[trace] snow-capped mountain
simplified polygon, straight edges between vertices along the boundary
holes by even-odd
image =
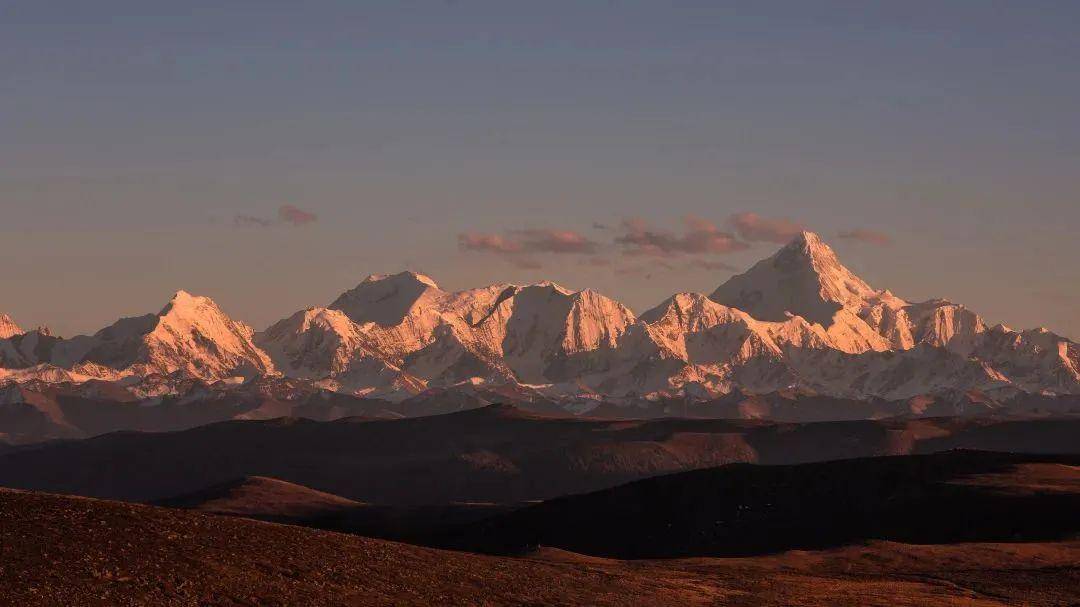
[[[369,387],[380,388],[389,383],[417,390],[430,386],[445,386],[478,378],[495,383],[553,383],[588,371],[591,355],[615,350],[620,336],[635,319],[629,309],[593,291],[572,292],[551,282],[520,286],[504,284],[457,292],[442,291],[432,279],[416,273],[406,272],[390,276],[374,275],[341,296],[327,308],[315,308],[299,312],[258,335],[255,342],[270,352],[278,368],[285,374],[349,384],[373,372],[379,379]]]
[[[0,314],[0,339],[6,339],[23,333],[23,330],[15,323],[11,317],[5,314]]]
[[[785,338],[776,340],[785,352],[785,362],[794,369],[802,385],[840,396],[901,398],[951,388],[990,390],[1008,388],[1032,392],[1076,393],[1080,388],[1077,344],[1044,330],[1017,333],[1001,325],[991,328],[976,314],[963,306],[939,299],[910,304],[886,290],[875,290],[841,264],[832,250],[813,233],[804,232],[779,252],[723,284],[710,297],[715,301],[740,307],[756,318],[789,323],[805,320],[826,339],[804,346]]]
[[[915,303],[870,286],[841,263],[833,250],[816,235],[805,231],[776,253],[718,287],[711,295],[679,293],[637,317],[626,307],[592,290],[573,291],[549,282],[523,285],[501,284],[455,292],[442,290],[432,278],[412,272],[371,276],[324,307],[304,309],[258,333],[224,315],[211,300],[181,292],[159,313],[122,320],[92,335],[63,340],[41,330],[8,329],[0,344],[0,380],[70,382],[122,379],[143,395],[170,393],[190,377],[210,383],[230,378],[277,374],[312,382],[326,390],[399,400],[468,385],[525,390],[542,398],[571,399],[714,398],[732,392],[761,394],[792,389],[851,399],[904,399],[945,392],[1080,394],[1080,346],[1043,329],[1018,332],[1001,325],[991,326],[966,307],[939,299]]]
[[[186,376],[213,381],[233,377],[253,377],[275,372],[268,356],[251,342],[255,332],[249,327],[226,316],[211,299],[179,291],[159,313],[122,319],[92,335],[63,339],[51,335],[45,330],[36,330],[11,337],[0,344],[0,360],[10,375],[40,378],[57,376],[68,382],[91,378],[114,380],[179,373]]]
[[[264,349],[277,369],[289,377],[318,380],[327,388],[348,393],[370,395],[399,392],[407,395],[422,389],[422,383],[409,377],[397,366],[389,362],[387,354],[380,349],[372,336],[364,332],[341,311],[324,308],[308,308],[280,321],[255,337],[255,343]]]
[[[842,310],[860,310],[882,303],[895,307],[907,304],[887,291],[877,291],[841,264],[834,252],[815,233],[803,232],[772,256],[757,263],[745,273],[733,277],[715,290],[710,296],[712,300],[743,310],[757,319],[769,321],[782,321],[791,315],[803,316],[807,321],[827,326],[833,322],[835,314]]]

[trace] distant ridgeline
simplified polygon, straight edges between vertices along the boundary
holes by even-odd
[[[61,339],[44,330],[22,331],[8,316],[0,316],[0,384],[65,385],[82,396],[106,397],[119,391],[133,399],[185,394],[195,386],[225,388],[257,377],[301,380],[318,390],[397,402],[427,394],[490,392],[511,399],[557,399],[579,413],[602,403],[618,404],[710,401],[730,395],[801,394],[866,401],[914,401],[914,409],[944,399],[999,404],[1026,394],[1051,398],[1080,394],[1080,349],[1077,344],[1044,329],[1016,331],[1002,325],[990,326],[966,307],[939,299],[912,304],[885,290],[875,290],[840,263],[832,249],[813,234],[805,231],[775,254],[724,283],[711,294],[680,293],[638,316],[619,303],[592,290],[571,291],[551,282],[524,285],[502,284],[457,292],[442,291],[429,277],[410,272],[371,276],[327,306],[301,310],[260,332],[227,317],[212,300],[180,291],[159,313],[123,319],[93,335]]]

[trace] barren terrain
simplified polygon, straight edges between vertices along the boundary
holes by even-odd
[[[932,546],[875,543],[822,552],[792,552],[756,558],[625,562],[544,549],[524,558],[493,557],[441,551],[309,529],[115,502],[4,490],[0,495],[0,603],[8,605],[454,605],[878,605],[1051,606],[1075,604],[1080,598],[1080,546],[1077,542]]]

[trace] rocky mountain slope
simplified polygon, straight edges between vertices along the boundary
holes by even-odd
[[[793,389],[841,398],[898,400],[971,390],[1003,399],[1020,393],[1063,395],[1080,394],[1080,345],[1043,329],[1018,332],[1002,325],[992,326],[966,307],[939,299],[913,303],[872,287],[849,270],[817,235],[805,231],[775,254],[719,286],[711,295],[680,293],[638,316],[617,302],[591,290],[573,291],[549,282],[524,285],[502,284],[456,292],[443,291],[432,278],[412,272],[371,276],[324,307],[303,309],[258,333],[227,317],[211,300],[181,292],[159,313],[121,320],[91,336],[60,339],[40,330],[23,333],[9,327],[0,343],[0,382],[37,380],[49,382],[121,381],[146,395],[177,392],[175,384],[189,377],[209,382],[275,374],[316,382],[321,388],[354,395],[400,400],[431,391],[481,385],[533,391],[548,398],[607,399],[715,399],[732,392],[767,393]]]

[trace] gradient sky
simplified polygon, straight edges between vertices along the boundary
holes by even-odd
[[[209,2],[6,0],[0,10],[0,306],[25,327],[45,323],[62,335],[95,330],[121,316],[156,311],[180,288],[213,297],[228,313],[259,328],[304,306],[323,305],[370,273],[416,268],[452,290],[499,281],[554,280],[574,288],[594,287],[641,312],[676,291],[710,291],[732,274],[780,246],[760,236],[735,252],[687,247],[684,218],[694,216],[745,243],[730,217],[743,212],[808,226],[834,245],[843,260],[872,284],[913,300],[942,296],[1018,328],[1044,326],[1080,339],[1080,60],[1080,2],[473,2]],[[645,221],[677,245],[665,255],[629,254],[624,219]],[[588,243],[568,254],[539,230],[573,231]],[[463,250],[459,238],[497,236],[504,253]],[[887,234],[891,245],[835,237],[853,229]]]

